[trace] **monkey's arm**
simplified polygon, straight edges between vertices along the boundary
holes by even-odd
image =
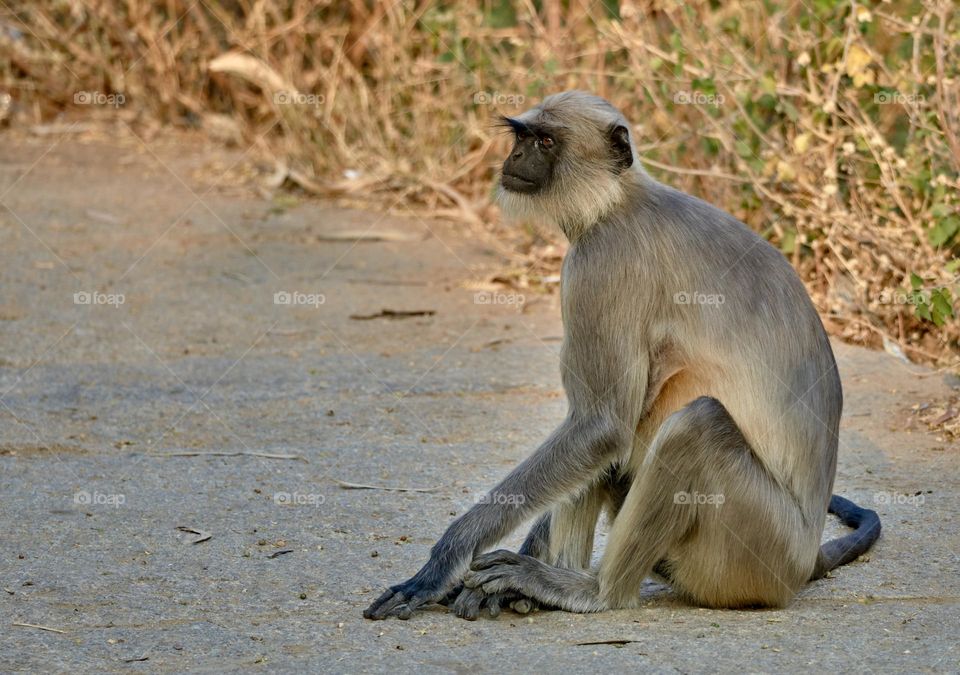
[[[430,559],[414,577],[387,590],[363,612],[367,619],[383,619],[393,614],[404,620],[422,605],[441,600],[459,580],[475,555],[492,546],[528,518],[542,511],[560,497],[571,493],[594,479],[624,448],[630,437],[626,427],[613,410],[603,405],[597,405],[589,416],[573,412],[545,442],[489,493],[490,497],[453,522],[431,551]]]

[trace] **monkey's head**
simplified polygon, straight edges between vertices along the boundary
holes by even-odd
[[[549,221],[558,225],[572,241],[624,201],[627,186],[643,173],[636,158],[629,131],[629,124],[620,112],[604,99],[579,91],[570,91],[550,96],[537,106],[514,118],[503,117],[503,123],[515,134],[515,144],[503,165],[498,198],[506,214],[515,217]]]

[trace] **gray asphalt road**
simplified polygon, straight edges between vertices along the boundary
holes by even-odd
[[[212,181],[242,158],[182,137],[141,142],[119,133],[113,140],[4,137],[0,149],[0,642],[0,671],[181,671],[468,672],[573,670],[726,671],[960,671],[959,449],[924,431],[903,431],[903,410],[946,393],[942,377],[904,366],[885,354],[836,345],[847,397],[837,491],[879,510],[885,535],[869,556],[808,587],[789,608],[777,611],[710,611],[687,606],[651,582],[643,608],[588,616],[546,612],[465,623],[436,608],[407,621],[365,622],[359,613],[384,586],[412,575],[448,522],[536,445],[564,415],[557,360],[560,323],[555,300],[530,297],[522,314],[508,296],[478,298],[468,283],[497,261],[490,251],[441,224],[306,203],[272,202]],[[331,232],[381,232],[389,241],[330,241]],[[350,319],[384,310],[436,312],[402,319]],[[433,489],[427,492],[343,489],[338,482]]]

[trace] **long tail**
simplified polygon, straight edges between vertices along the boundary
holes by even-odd
[[[879,517],[875,511],[863,508],[848,500],[837,495],[832,495],[829,505],[829,512],[837,515],[846,526],[854,528],[854,531],[842,537],[828,541],[822,545],[819,552],[815,569],[810,580],[817,580],[834,568],[849,563],[867,551],[877,540],[881,533],[881,525]]]

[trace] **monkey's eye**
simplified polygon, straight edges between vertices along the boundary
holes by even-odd
[[[549,148],[553,146],[555,142],[553,138],[549,136],[545,136],[539,139],[540,144],[545,148]]]

